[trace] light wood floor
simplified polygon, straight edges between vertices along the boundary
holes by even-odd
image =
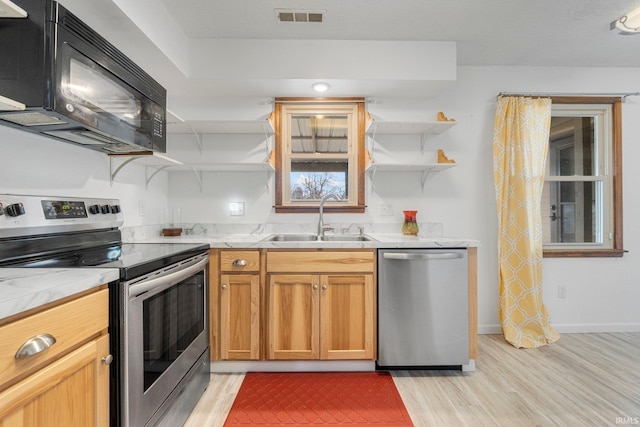
[[[476,372],[444,371],[393,371],[394,380],[415,426],[506,426],[601,426],[632,425],[640,423],[640,333],[613,333],[609,334],[563,334],[558,342],[541,348],[529,350],[512,348],[500,335],[479,335],[479,356],[476,362]],[[222,426],[244,376],[240,374],[213,374],[210,385],[184,427],[213,427]]]

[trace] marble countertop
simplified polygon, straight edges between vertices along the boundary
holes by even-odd
[[[471,239],[442,237],[430,238],[419,236],[407,236],[400,234],[382,234],[364,233],[373,240],[367,241],[265,241],[271,234],[234,234],[174,236],[168,237],[159,236],[133,240],[129,243],[200,243],[209,244],[211,248],[348,248],[431,248],[476,247],[480,246],[480,241]]]
[[[0,268],[0,319],[8,317],[39,306],[118,279],[120,274],[117,268],[10,268]],[[155,237],[130,240],[126,243],[198,243],[207,244],[212,248],[289,248],[293,249],[330,248],[452,248],[476,247],[480,245],[479,241],[470,239],[441,237],[437,238],[429,238],[418,236],[407,236],[400,234],[365,234],[375,240],[367,241],[265,241],[269,234],[249,234],[192,235],[171,237]]]
[[[14,268],[0,268],[0,320],[5,318],[98,286],[119,279],[119,270],[114,268]]]

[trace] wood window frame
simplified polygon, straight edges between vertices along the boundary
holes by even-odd
[[[356,168],[356,203],[348,206],[338,206],[327,203],[324,207],[324,212],[343,213],[364,213],[366,208],[365,201],[365,179],[366,159],[365,136],[366,125],[365,118],[365,98],[297,98],[286,97],[282,98],[275,98],[274,115],[275,144],[274,148],[275,188],[275,201],[274,208],[276,213],[318,213],[319,203],[309,203],[299,206],[283,205],[283,191],[288,191],[284,188],[283,163],[283,115],[282,106],[286,103],[292,103],[312,105],[321,103],[325,104],[338,103],[349,103],[357,105],[357,138],[356,145],[357,149]]]
[[[543,249],[543,258],[570,258],[593,257],[622,257],[624,253],[623,244],[623,229],[622,164],[622,97],[602,97],[576,96],[574,97],[551,97],[552,104],[592,104],[611,105],[611,144],[612,168],[611,175],[613,182],[613,199],[612,203],[613,237],[612,247],[604,249]]]

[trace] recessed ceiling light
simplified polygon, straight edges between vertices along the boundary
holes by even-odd
[[[620,34],[625,35],[640,34],[640,8],[639,8],[627,13],[615,21],[612,22],[610,26],[610,30],[617,30]]]
[[[327,91],[330,87],[330,85],[328,83],[324,82],[317,82],[313,84],[312,83],[312,87],[315,91],[319,92],[323,92]]]

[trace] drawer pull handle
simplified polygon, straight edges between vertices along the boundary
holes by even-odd
[[[40,334],[33,337],[28,340],[20,347],[15,355],[15,359],[19,359],[23,358],[40,353],[50,347],[56,343],[56,339],[52,335],[44,333],[46,334]]]
[[[221,288],[223,291],[227,289],[227,285],[222,285]]]
[[[247,264],[246,260],[242,259],[237,259],[233,261],[233,266],[240,266],[238,267],[246,266]]]
[[[108,354],[108,355],[102,358],[101,360],[103,364],[107,365],[107,366],[111,364],[113,360],[113,356],[110,354]]]

